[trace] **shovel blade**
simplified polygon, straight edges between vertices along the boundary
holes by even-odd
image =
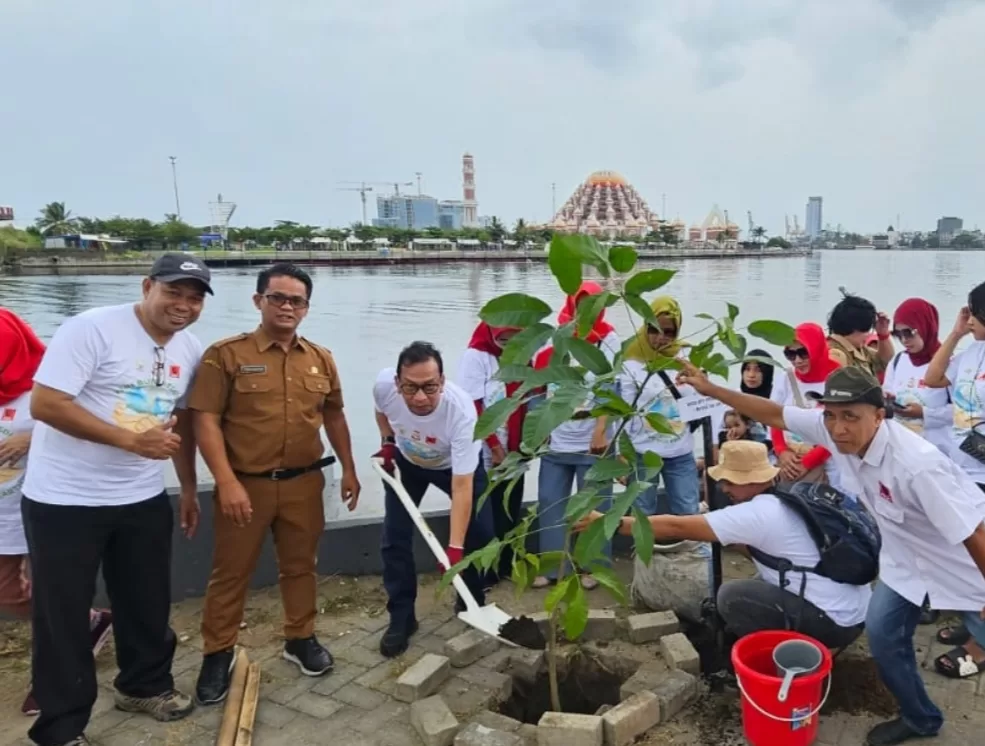
[[[483,633],[493,637],[511,647],[519,647],[517,644],[500,636],[500,630],[504,624],[514,618],[494,604],[490,604],[471,611],[467,610],[461,612],[457,615],[461,621]]]

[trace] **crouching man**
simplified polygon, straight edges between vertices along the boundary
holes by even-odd
[[[738,638],[762,630],[794,629],[817,640],[831,649],[841,649],[852,643],[862,632],[871,592],[870,586],[843,584],[801,568],[815,568],[822,557],[802,516],[781,498],[770,493],[780,470],[770,463],[766,446],[752,441],[729,441],[722,445],[719,465],[709,468],[709,475],[719,483],[733,505],[703,515],[687,516],[659,515],[648,518],[656,540],[688,540],[749,547],[759,578],[726,582],[720,589],[717,600],[718,610],[729,632]],[[619,533],[632,536],[634,517],[623,517]],[[593,513],[575,528],[580,531],[603,514]],[[787,565],[797,570],[782,572],[775,568]]]

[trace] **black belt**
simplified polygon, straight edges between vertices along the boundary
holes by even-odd
[[[267,479],[274,481],[280,481],[289,480],[313,471],[319,470],[336,462],[335,456],[327,456],[312,464],[304,467],[275,469],[260,473],[238,473],[242,476]]]

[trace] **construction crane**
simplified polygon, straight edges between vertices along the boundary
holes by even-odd
[[[752,240],[755,236],[755,226],[753,218],[751,211],[747,211],[748,223],[748,240]]]
[[[337,187],[336,190],[341,191],[346,191],[359,192],[360,194],[362,206],[362,225],[367,225],[367,204],[366,193],[373,191],[373,187],[368,185],[364,182],[339,182],[344,183],[361,184],[357,187]]]

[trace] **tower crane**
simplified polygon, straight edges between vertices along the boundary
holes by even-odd
[[[752,240],[755,235],[755,227],[753,217],[751,211],[747,211],[748,225],[748,240]]]
[[[341,191],[346,191],[359,192],[360,194],[362,206],[362,225],[367,225],[367,204],[366,193],[373,191],[373,187],[368,185],[364,182],[339,182],[341,183],[360,184],[360,186],[348,187],[337,187],[336,190]]]

